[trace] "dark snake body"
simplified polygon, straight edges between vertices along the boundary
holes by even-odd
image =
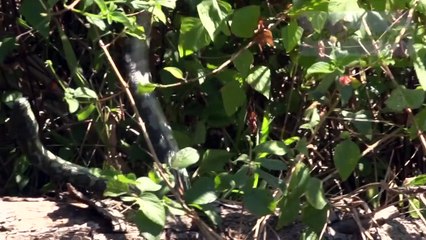
[[[41,142],[38,133],[39,127],[28,101],[24,98],[18,98],[13,105],[11,115],[11,126],[17,141],[22,150],[27,156],[31,163],[39,169],[49,175],[57,181],[64,182],[68,182],[82,189],[88,190],[98,194],[102,194],[106,188],[106,180],[95,176],[86,168],[63,159],[46,149]]]
[[[67,182],[79,188],[91,191],[98,194],[102,194],[106,188],[106,180],[95,176],[87,168],[74,164],[63,159],[49,151],[43,146],[38,135],[39,127],[28,101],[24,98],[19,98],[15,102],[12,108],[11,121],[11,125],[21,149],[27,156],[32,164],[59,182]],[[170,164],[173,157],[179,149],[176,141],[173,136],[172,131],[165,117],[159,102],[154,93],[144,94],[139,93],[137,89],[140,84],[151,83],[151,75],[149,67],[149,49],[148,40],[143,41],[135,38],[127,38],[124,53],[124,61],[127,67],[127,74],[131,91],[134,98],[139,112],[146,125],[148,134],[153,145],[156,154],[159,160],[163,163]],[[189,184],[187,172],[184,170],[174,171],[175,178],[179,187],[187,188]],[[150,15],[143,12],[139,18],[144,26],[147,36],[149,35],[150,23]],[[134,192],[139,190],[130,186],[130,190]]]

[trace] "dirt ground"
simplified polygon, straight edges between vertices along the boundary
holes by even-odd
[[[53,239],[72,240],[79,239],[115,239],[141,239],[137,228],[131,224],[127,223],[125,232],[113,232],[111,222],[100,215],[92,209],[81,203],[73,203],[65,201],[54,201],[43,198],[30,198],[4,197],[0,200],[0,240]],[[244,211],[239,205],[222,204],[219,208],[223,223],[217,230],[224,239],[256,239],[275,239],[294,240],[299,238],[304,226],[297,223],[277,231],[273,228],[277,217],[270,217],[261,224],[257,221],[256,217]],[[425,239],[426,225],[420,220],[414,219],[401,215],[387,221],[379,227],[372,227],[367,231],[373,239]],[[190,220],[186,218],[169,218],[162,239],[203,239],[197,228],[192,225]],[[324,239],[363,239],[360,235],[354,234],[348,235],[337,233],[329,226],[324,235]],[[110,202],[108,206],[118,206],[117,203]]]

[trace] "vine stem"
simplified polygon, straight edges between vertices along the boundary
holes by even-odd
[[[198,214],[187,205],[183,199],[183,190],[181,189],[176,190],[168,179],[166,171],[159,160],[152,143],[148,135],[147,129],[145,124],[141,117],[136,105],[134,98],[130,90],[129,86],[124,79],[111,56],[105,44],[100,39],[99,43],[116,75],[120,84],[124,90],[132,108],[136,116],[137,122],[142,131],[145,140],[148,146],[149,150],[152,155],[155,165],[161,178],[165,181],[171,192],[182,207],[189,216],[193,219],[200,229],[205,235],[206,239],[213,240],[218,240],[223,238],[211,229],[198,215]]]

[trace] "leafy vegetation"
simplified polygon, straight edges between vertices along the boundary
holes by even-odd
[[[166,214],[203,213],[213,225],[221,221],[212,209],[213,203],[221,199],[229,199],[243,203],[245,208],[259,217],[278,213],[278,229],[300,219],[307,225],[306,232],[319,237],[326,223],[329,210],[334,212],[336,196],[361,190],[363,200],[374,208],[388,203],[387,186],[424,186],[424,164],[426,120],[425,96],[426,82],[425,52],[426,47],[425,30],[426,2],[422,0],[295,0],[291,1],[169,0],[86,0],[65,2],[57,0],[11,0],[0,5],[3,13],[0,40],[0,92],[2,104],[0,108],[0,183],[3,194],[29,193],[51,188],[46,177],[35,170],[17,148],[8,129],[8,105],[22,95],[30,99],[41,126],[42,141],[54,153],[69,161],[94,168],[93,172],[109,180],[106,196],[119,197],[124,201],[141,206],[133,218],[144,236],[151,239],[158,237],[166,221]],[[129,101],[117,79],[125,73],[122,59],[123,39],[134,37],[146,42],[145,29],[137,22],[137,14],[145,10],[152,14],[151,49],[150,63],[155,83],[140,85],[138,91],[145,93],[156,91],[180,149],[170,166],[154,166]],[[192,186],[184,192],[174,192],[169,183],[174,183],[169,168],[189,170]],[[420,209],[424,203],[410,196],[410,208]],[[128,185],[135,185],[143,192],[139,195],[130,194]]]

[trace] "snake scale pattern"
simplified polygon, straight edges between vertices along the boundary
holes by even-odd
[[[13,104],[10,118],[11,120],[11,127],[14,132],[17,141],[24,154],[26,154],[31,163],[39,169],[46,173],[56,181],[61,182],[67,182],[81,189],[87,190],[97,194],[102,194],[106,188],[106,180],[95,176],[86,168],[76,164],[74,164],[55,155],[44,147],[38,135],[39,126],[31,109],[30,104],[26,98],[19,98]]]

